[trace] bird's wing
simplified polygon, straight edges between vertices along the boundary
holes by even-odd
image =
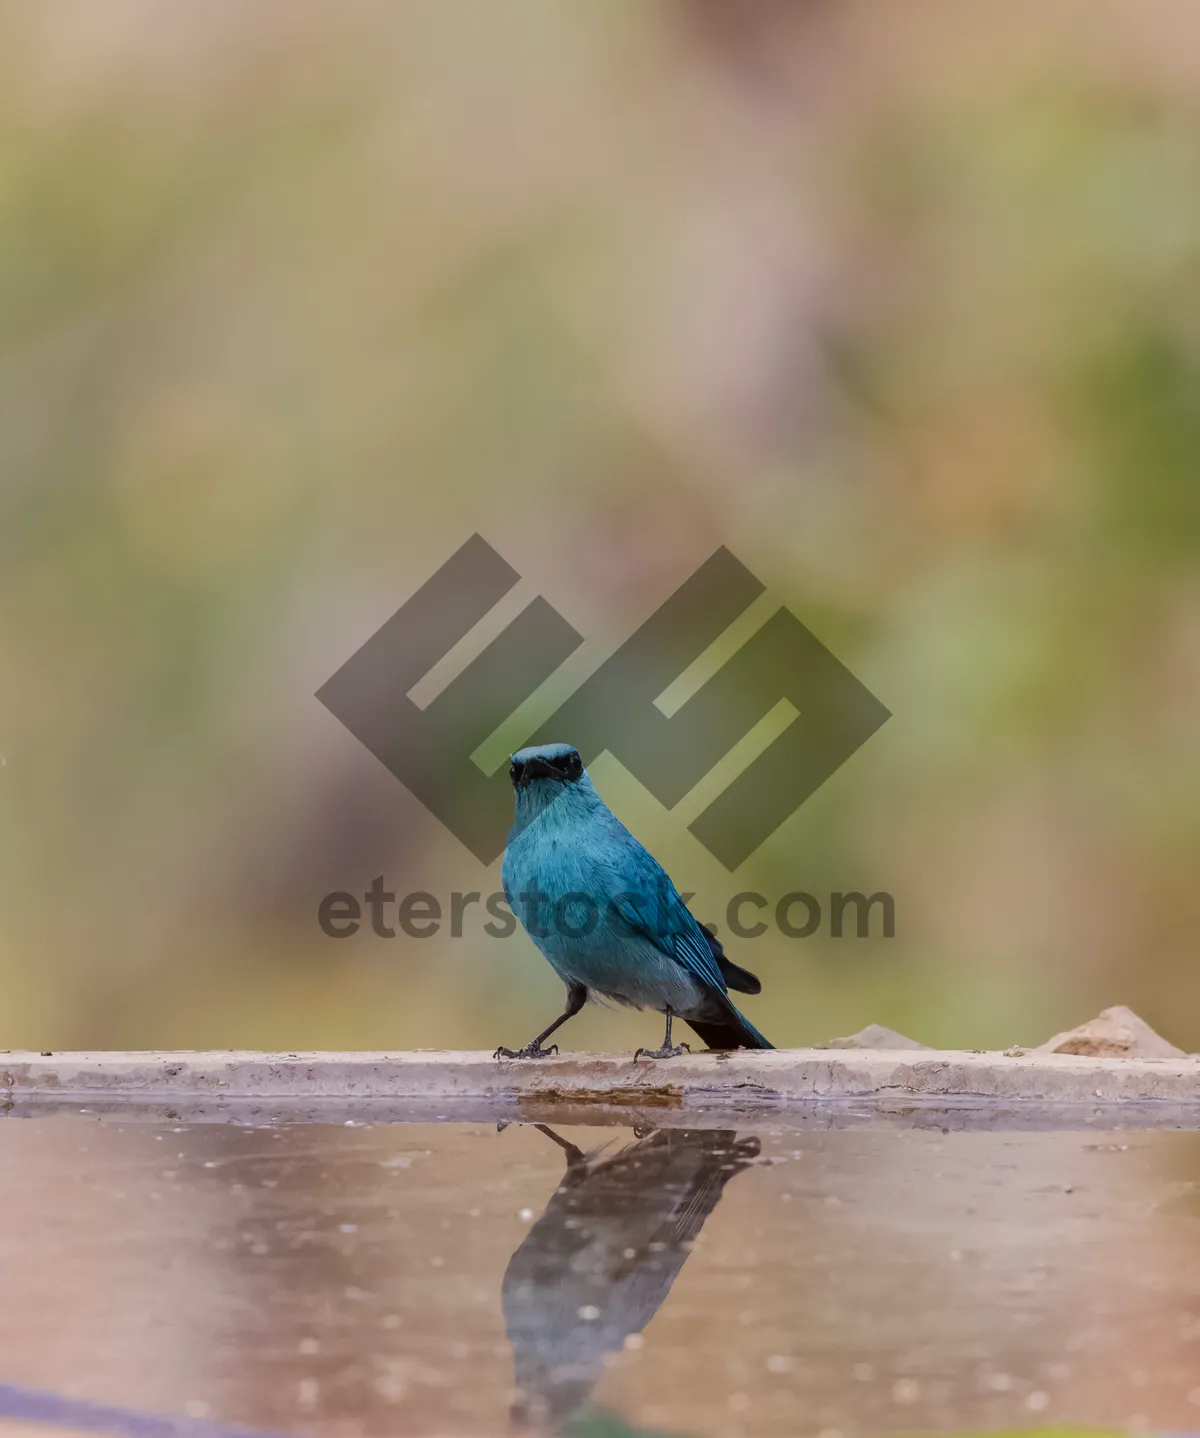
[[[707,984],[726,992],[726,984],[710,947],[699,930],[699,926],[693,917],[690,929],[676,935],[674,939],[674,957],[686,968]]]
[[[624,876],[623,892],[613,901],[613,906],[630,930],[648,939],[662,952],[675,960],[703,983],[725,994],[727,986],[705,932],[687,907],[667,874],[648,852],[642,849]],[[633,899],[630,894],[646,894],[648,914]]]

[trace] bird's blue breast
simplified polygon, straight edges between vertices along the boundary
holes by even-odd
[[[645,932],[660,933],[679,920],[674,908],[681,903],[660,867],[607,810],[578,814],[566,798],[525,825],[514,827],[504,861],[503,880],[509,903],[543,954],[566,983],[577,983],[622,1003],[686,1013],[701,999],[703,985]]]

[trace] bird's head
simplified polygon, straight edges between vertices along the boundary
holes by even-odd
[[[534,785],[547,794],[560,787],[579,783],[585,772],[579,752],[572,746],[562,742],[528,747],[510,756],[510,775],[514,788],[518,793]]]
[[[577,749],[565,742],[525,747],[510,757],[510,776],[515,792],[514,828],[510,834],[510,841],[528,824],[536,820],[558,825],[574,823],[604,807],[603,802],[593,786]]]

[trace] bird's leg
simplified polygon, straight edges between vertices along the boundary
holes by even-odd
[[[587,1162],[588,1155],[575,1145],[564,1139],[545,1124],[535,1122],[532,1127],[545,1135],[564,1151],[566,1156],[568,1171]],[[504,1120],[497,1123],[496,1129],[499,1134],[511,1125],[511,1121]]]
[[[542,1048],[542,1042],[569,1019],[577,1014],[585,1004],[587,997],[587,987],[579,984],[570,984],[567,990],[567,1006],[565,1012],[521,1050],[514,1051],[502,1046],[498,1047],[494,1054],[494,1059],[507,1058],[540,1058],[547,1057],[558,1052],[558,1047],[555,1043],[548,1048]]]
[[[565,1152],[568,1169],[586,1161],[586,1154],[576,1146],[557,1134],[545,1124],[535,1123],[533,1127],[548,1137]]]
[[[666,1019],[666,1029],[663,1044],[659,1050],[652,1050],[640,1048],[635,1052],[634,1061],[643,1055],[656,1059],[663,1059],[677,1057],[690,1050],[689,1045],[685,1042],[673,1047],[671,1041],[673,1012],[668,1006],[665,1011]]]

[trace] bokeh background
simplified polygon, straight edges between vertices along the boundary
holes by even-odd
[[[472,531],[481,532],[585,636],[583,671],[599,662],[719,544],[727,544],[894,712],[886,726],[732,877],[685,832],[697,803],[666,813],[610,759],[596,764],[596,782],[712,918],[735,891],[885,889],[896,898],[895,938],[764,937],[736,952],[767,984],[745,1007],[778,1044],[817,1041],[879,1020],[937,1045],[1034,1043],[1114,1002],[1128,1003],[1184,1048],[1200,1048],[1200,17],[1186,0],[1015,0],[986,14],[947,0],[610,0],[605,5],[211,1],[164,10],[146,0],[0,6],[0,1046],[468,1047],[523,1042],[558,1010],[559,984],[525,938],[327,939],[315,915],[331,889],[492,890],[499,884],[315,701],[314,691]],[[587,1011],[567,1042],[616,1049],[657,1038],[656,1018]]]

